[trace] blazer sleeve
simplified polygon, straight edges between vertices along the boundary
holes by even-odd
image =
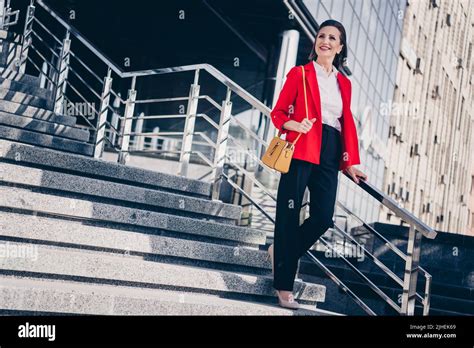
[[[351,139],[346,141],[349,143],[347,144],[351,149],[351,155],[346,162],[342,158],[339,170],[345,170],[348,166],[356,165],[361,163],[360,159],[359,142],[359,138],[357,132],[357,128],[355,122],[354,116],[351,109],[352,85],[351,80],[347,79],[349,87],[348,100],[348,106],[351,117],[350,126],[353,131]]]
[[[300,78],[300,74],[298,74],[298,67],[294,66],[286,75],[286,80],[280,92],[277,102],[275,106],[271,112],[271,119],[276,128],[280,130],[282,134],[286,134],[289,130],[283,128],[283,124],[290,120],[292,116],[291,110],[292,110],[291,106],[294,106],[297,94],[297,84]]]

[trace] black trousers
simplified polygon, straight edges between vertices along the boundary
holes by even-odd
[[[339,165],[342,154],[342,145],[340,132],[336,128],[323,124],[320,165],[297,159],[292,159],[288,173],[281,175],[278,188],[274,237],[274,276],[273,287],[278,290],[293,291],[294,282],[299,258],[325,233],[327,229],[334,226],[333,219],[337,189]],[[298,224],[303,196],[307,186],[310,192],[310,215],[301,226]]]

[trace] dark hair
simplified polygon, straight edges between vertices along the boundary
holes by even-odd
[[[346,65],[347,55],[347,51],[346,32],[344,26],[339,22],[335,20],[330,19],[325,21],[320,25],[313,44],[310,55],[307,59],[316,61],[318,57],[315,50],[316,41],[320,31],[323,27],[330,26],[334,26],[339,30],[340,34],[340,42],[343,46],[341,52],[335,56],[333,63],[334,66],[338,69],[342,68],[343,65]]]

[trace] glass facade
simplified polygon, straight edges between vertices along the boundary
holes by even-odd
[[[368,175],[370,183],[382,190],[384,170],[384,149],[387,143],[389,128],[389,116],[383,111],[385,107],[389,107],[394,94],[397,67],[406,2],[402,0],[303,0],[304,4],[319,24],[328,19],[334,19],[340,21],[346,28],[348,52],[348,66],[352,73],[349,77],[352,82],[352,94],[351,109],[357,125],[360,144],[361,165],[359,167]],[[369,198],[368,194],[358,189],[341,174],[338,195],[338,200],[366,221],[373,222],[378,220],[379,206],[378,202]]]

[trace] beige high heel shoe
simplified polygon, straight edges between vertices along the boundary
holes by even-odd
[[[288,300],[283,299],[280,295],[279,291],[277,289],[277,294],[279,301],[279,305],[282,307],[290,309],[295,309],[295,310],[300,308],[300,304],[296,301],[295,301],[293,293],[288,296]]]
[[[295,309],[295,310],[300,308],[300,306],[298,302],[294,300],[294,295],[292,294],[289,295],[288,300],[283,299],[280,295],[279,291],[277,289],[276,291],[279,302],[279,305],[284,308]],[[267,250],[269,259],[270,259],[272,266],[272,275],[274,275],[274,262],[273,255],[274,249],[273,251],[274,246],[272,243]]]

